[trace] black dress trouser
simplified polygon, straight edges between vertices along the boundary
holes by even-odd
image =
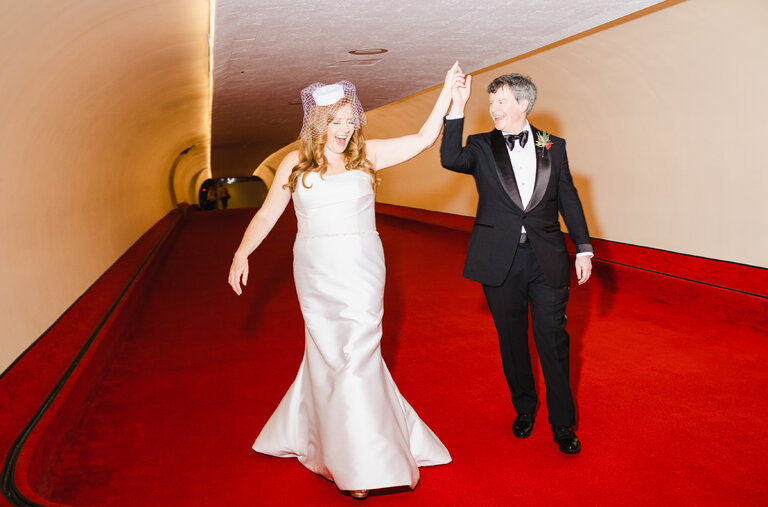
[[[569,381],[569,337],[565,329],[566,321],[566,307],[569,291],[569,287],[552,287],[546,284],[544,276],[530,243],[521,243],[518,247],[508,275],[500,286],[482,286],[497,329],[504,372],[511,393],[513,405],[517,414],[534,413],[537,403],[537,397],[528,342],[528,311],[530,306],[533,335],[539,357],[546,388],[546,398],[550,424],[571,426],[575,424],[574,404]]]

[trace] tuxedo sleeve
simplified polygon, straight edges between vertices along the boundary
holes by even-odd
[[[441,163],[444,168],[461,173],[470,174],[474,173],[475,161],[475,156],[474,151],[470,146],[462,147],[463,126],[464,120],[462,117],[457,119],[444,119],[444,126],[443,135],[440,148]]]
[[[585,217],[578,193],[574,185],[570,171],[565,147],[563,146],[558,193],[558,206],[568,229],[568,233],[576,247],[576,253],[593,253],[593,250]]]

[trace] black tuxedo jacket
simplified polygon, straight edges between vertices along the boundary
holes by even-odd
[[[473,175],[477,187],[479,198],[476,216],[469,242],[463,275],[467,278],[487,285],[499,286],[507,276],[518,245],[523,225],[547,283],[555,288],[569,285],[569,261],[565,242],[558,219],[558,211],[562,213],[571,238],[577,247],[577,252],[593,252],[583,209],[569,171],[564,139],[550,135],[551,148],[536,148],[537,159],[536,178],[533,194],[527,206],[524,210],[503,135],[499,130],[468,136],[466,147],[462,147],[463,119],[445,120],[441,151],[441,165],[450,170]],[[533,138],[528,142],[535,142],[540,131],[532,126]]]

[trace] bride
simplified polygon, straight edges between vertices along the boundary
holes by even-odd
[[[345,80],[328,86],[316,82],[300,92],[305,114],[298,147],[281,161],[265,202],[249,223],[232,262],[228,282],[239,296],[248,280],[248,256],[260,245],[292,198],[299,228],[294,246],[294,278],[305,326],[305,352],[297,377],[252,446],[257,452],[282,457],[295,457],[312,471],[334,481],[339,489],[359,499],[367,498],[369,490],[399,486],[415,487],[419,480],[419,466],[445,464],[451,460],[448,451],[400,394],[380,353],[385,272],[383,252],[375,223],[375,203],[376,171],[406,161],[435,143],[451,100],[451,86],[464,86],[464,75],[456,62],[449,70],[436,104],[418,133],[391,139],[365,140],[360,126],[367,123],[353,84]]]

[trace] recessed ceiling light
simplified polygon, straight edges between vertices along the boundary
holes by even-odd
[[[365,48],[363,49],[358,49],[349,51],[349,54],[356,55],[362,55],[364,56],[369,55],[373,55],[382,54],[388,52],[388,50],[383,48]]]

